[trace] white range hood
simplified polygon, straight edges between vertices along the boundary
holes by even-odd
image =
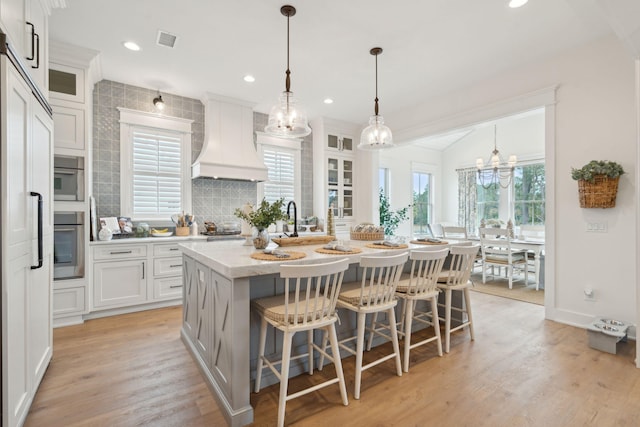
[[[209,177],[220,179],[252,181],[267,181],[267,169],[264,164],[259,158],[253,142],[253,105],[246,102],[207,93],[202,101],[205,108],[205,127],[203,148],[199,156],[192,166],[192,178]]]

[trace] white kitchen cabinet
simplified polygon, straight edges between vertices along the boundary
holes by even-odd
[[[8,38],[9,43],[19,55],[22,62],[41,92],[46,96],[48,85],[48,16],[50,12],[45,6],[46,2],[39,0],[0,0],[0,23]]]
[[[55,148],[69,148],[79,150],[85,150],[85,110],[65,107],[53,105],[53,117],[55,128]]]
[[[353,154],[355,150],[354,140],[352,136],[347,135],[339,134],[335,132],[331,132],[326,134],[326,148],[327,152],[342,152],[346,154]]]
[[[92,302],[84,319],[171,305],[178,305],[183,302],[184,279],[183,274],[183,260],[178,241],[162,243],[155,243],[155,239],[137,239],[133,238],[103,242],[96,242],[91,245],[89,269],[92,297]],[[58,281],[63,287],[65,281]],[[58,309],[64,308],[53,305]]]
[[[90,64],[82,68],[60,63],[60,59],[50,62],[49,77],[49,83],[50,97],[55,104],[55,100],[68,101],[81,104],[85,104],[87,88],[86,85],[86,77]],[[56,44],[54,55],[61,48]],[[82,105],[78,105],[78,108],[82,108]]]
[[[54,309],[53,312],[54,317],[70,317],[84,312],[85,308],[85,286],[80,287],[64,288],[54,290],[53,295],[53,305]]]
[[[49,363],[52,353],[51,294],[52,272],[52,165],[53,123],[44,108],[33,95],[34,89],[23,79],[3,53],[0,57],[0,109],[2,113],[0,165],[1,213],[2,258],[0,268],[2,272],[2,320],[2,388],[3,392],[2,425],[15,426],[23,423],[40,382]]]
[[[120,307],[137,303],[141,303],[147,301],[147,283],[148,267],[146,258],[144,259],[120,260],[116,261],[96,262],[93,268],[93,307],[98,308]]]
[[[356,145],[353,135],[358,134],[358,126],[351,124],[333,120],[320,118],[312,121],[313,135],[314,174],[314,211],[326,219],[329,209],[333,210],[336,235],[341,238],[349,238],[349,231],[355,220],[357,213],[355,198],[355,192],[358,184],[357,169]]]

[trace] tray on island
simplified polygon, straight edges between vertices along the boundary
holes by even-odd
[[[335,236],[326,235],[321,236],[308,236],[296,237],[274,238],[270,239],[280,246],[294,246],[307,245],[324,244],[335,240]]]

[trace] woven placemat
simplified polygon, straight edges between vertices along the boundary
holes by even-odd
[[[268,254],[261,252],[255,252],[250,255],[253,259],[268,261],[286,261],[299,259],[303,258],[307,255],[303,252],[287,251],[281,251],[290,255],[286,258],[280,258],[272,254]]]
[[[404,249],[408,248],[408,244],[400,244],[397,246],[390,246],[378,244],[371,243],[371,244],[364,245],[368,248],[379,249]]]
[[[362,252],[362,250],[358,248],[352,248],[352,251],[342,251],[327,249],[322,248],[319,248],[315,249],[315,252],[325,254],[339,255],[356,254]]]
[[[432,242],[426,241],[422,241],[412,240],[409,242],[413,244],[428,245],[445,245],[449,243],[448,241]]]

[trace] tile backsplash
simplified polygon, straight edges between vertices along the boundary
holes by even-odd
[[[93,95],[93,196],[96,198],[97,217],[120,216],[120,142],[119,107],[149,112],[155,112],[152,100],[159,94],[156,90],[137,87],[103,79],[95,85]],[[237,221],[232,211],[247,202],[255,203],[257,198],[257,183],[242,181],[217,180],[210,178],[197,178],[192,181],[192,207],[198,224],[202,227],[205,220],[211,220],[216,222]],[[204,105],[197,99],[183,97],[162,92],[165,108],[162,114],[194,120],[192,127],[192,163],[196,159],[202,148],[204,140]],[[300,217],[313,215],[312,202],[313,198],[312,191],[312,138],[310,134],[302,142],[302,180],[301,184],[302,194],[301,200],[297,201]],[[263,130],[268,118],[266,114],[254,112],[254,130]]]

